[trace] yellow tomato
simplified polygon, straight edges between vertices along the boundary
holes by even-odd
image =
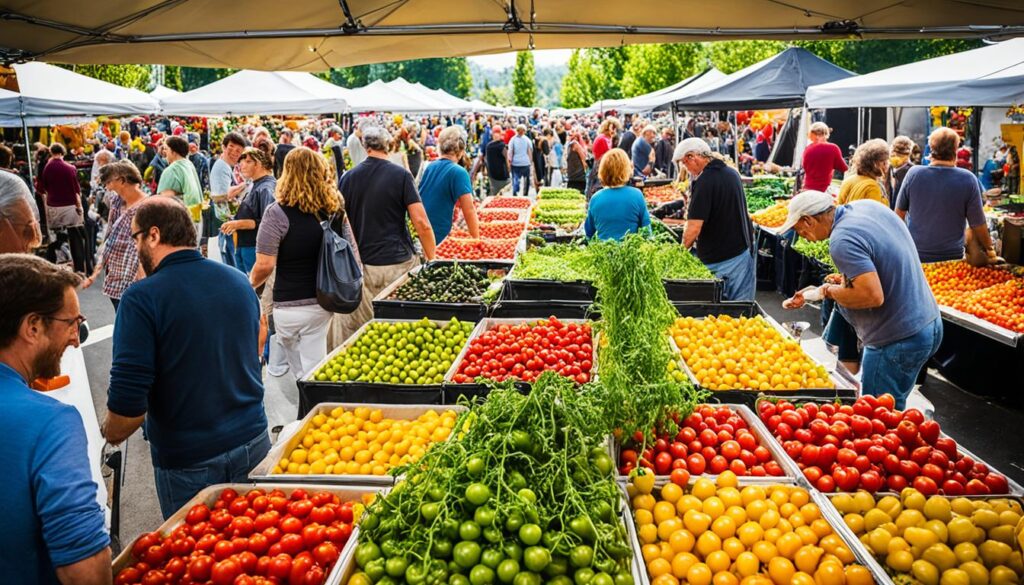
[[[691,585],[710,585],[712,578],[712,572],[708,566],[703,563],[697,563],[692,565],[687,572],[686,581]]]
[[[736,571],[742,577],[746,577],[758,573],[760,566],[760,561],[756,555],[752,552],[743,552],[735,559]]]
[[[690,567],[699,562],[696,556],[688,552],[680,552],[674,556],[671,562],[672,574],[679,579],[685,578]]]
[[[796,571],[795,567],[789,559],[782,557],[775,557],[768,562],[768,574],[776,585],[791,585],[793,582],[793,577]]]

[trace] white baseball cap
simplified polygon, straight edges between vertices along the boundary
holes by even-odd
[[[707,142],[700,138],[695,137],[691,137],[680,142],[676,147],[672,158],[672,162],[678,162],[688,154],[694,152],[703,155],[711,155],[711,150]]]
[[[813,216],[826,211],[834,207],[834,202],[831,196],[819,191],[809,190],[800,193],[791,199],[788,206],[788,212],[786,220],[779,228],[779,233],[784,233],[792,229],[799,220],[805,216]]]

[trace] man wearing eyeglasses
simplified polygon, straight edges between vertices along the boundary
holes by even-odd
[[[39,223],[36,218],[35,205],[27,186],[21,178],[10,172],[0,171],[0,254],[9,253],[27,253],[41,244],[41,237]]]
[[[0,575],[8,583],[106,583],[111,583],[109,535],[105,527],[104,514],[97,500],[97,484],[93,481],[87,451],[87,435],[77,409],[29,388],[28,381],[55,377],[61,373],[61,358],[68,346],[79,346],[79,327],[83,321],[75,289],[81,281],[77,275],[34,256],[23,254],[4,254],[0,256],[0,390],[5,408],[0,409],[0,426],[5,432],[5,447],[0,453],[0,462],[7,488],[0,492]]]

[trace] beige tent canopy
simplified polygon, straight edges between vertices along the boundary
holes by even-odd
[[[749,0],[523,0],[301,0],[285,3],[275,0],[123,0],[80,5],[66,0],[0,0],[0,61],[37,60],[72,63],[150,63],[271,70],[323,70],[334,67],[414,58],[475,55],[530,49],[611,46],[623,44],[748,38],[813,39],[944,37],[999,38],[1024,35],[1024,4],[1019,0],[987,0],[981,3],[958,0]]]

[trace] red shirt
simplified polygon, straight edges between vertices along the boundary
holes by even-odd
[[[803,167],[805,174],[803,186],[804,190],[814,190],[824,192],[831,183],[834,171],[846,172],[848,168],[837,145],[826,142],[807,145],[803,154]]]
[[[80,186],[78,181],[76,167],[61,159],[51,158],[44,167],[40,179],[40,185],[46,193],[46,205],[53,207],[61,207],[77,205],[79,201]]]
[[[607,136],[601,133],[595,140],[593,144],[592,151],[596,162],[599,161],[612,147],[611,139]]]
[[[505,131],[503,141],[507,144],[510,142],[512,138],[516,136],[516,130],[511,128],[510,128]]]

